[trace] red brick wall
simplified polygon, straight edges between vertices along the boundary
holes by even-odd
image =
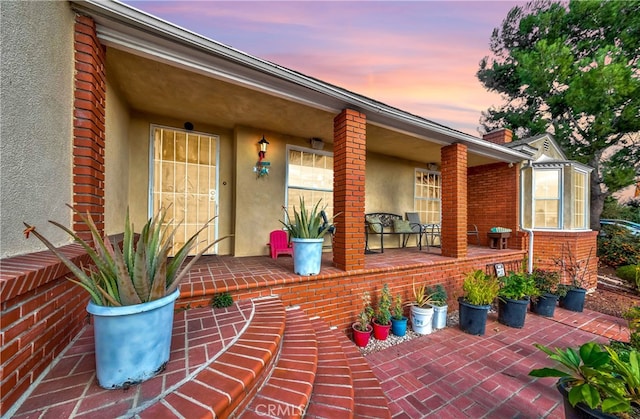
[[[487,256],[432,262],[416,265],[370,269],[349,273],[320,274],[312,277],[298,277],[284,283],[271,276],[262,278],[255,278],[255,286],[247,287],[236,282],[207,278],[203,279],[206,291],[197,297],[191,298],[187,297],[191,291],[191,284],[184,284],[181,288],[181,298],[177,303],[178,307],[195,307],[207,305],[215,293],[229,291],[236,300],[277,295],[286,306],[298,305],[310,316],[320,316],[331,325],[346,332],[356,320],[356,315],[361,309],[361,296],[364,291],[370,291],[375,306],[379,297],[379,293],[384,283],[388,284],[393,296],[400,293],[404,301],[412,300],[412,283],[432,285],[443,283],[448,293],[449,310],[458,310],[457,297],[461,296],[462,284],[465,274],[479,268],[493,274],[492,267],[494,263],[504,263],[510,270],[522,266],[524,251],[514,251],[497,257],[491,254]]]
[[[493,143],[502,145],[511,142],[513,134],[511,130],[504,128],[500,129],[497,129],[487,134],[483,135],[483,139]]]
[[[442,203],[441,238],[441,250],[443,256],[460,258],[467,256],[467,220],[467,146],[456,143],[441,149]]]
[[[0,320],[0,361],[1,393],[0,414],[4,415],[7,411],[32,383],[75,336],[85,324],[86,314],[85,309],[88,299],[85,292],[65,278],[69,271],[49,251],[1,259],[0,296],[2,314]],[[69,245],[62,250],[66,255],[77,263],[81,261],[87,265],[89,261],[79,245]]]
[[[534,267],[547,270],[560,271],[560,267],[555,261],[562,258],[563,254],[565,260],[568,260],[568,252],[570,252],[573,258],[580,266],[586,270],[584,287],[588,289],[596,288],[597,284],[597,267],[598,263],[597,252],[597,231],[579,232],[546,232],[534,231],[534,242],[533,263]],[[571,279],[564,275],[562,279],[563,283],[569,284]]]
[[[468,223],[477,225],[480,235],[481,245],[489,246],[487,234],[491,227],[501,226],[512,230],[512,236],[508,240],[508,247],[514,249],[525,249],[524,233],[518,233],[519,221],[519,203],[520,185],[518,164],[510,167],[505,163],[494,164],[474,167],[468,169]]]
[[[105,104],[106,86],[105,63],[105,47],[100,44],[96,36],[95,22],[86,16],[77,16],[76,20],[74,41],[75,59],[75,72],[74,109],[73,122],[74,126],[73,171],[73,206],[83,213],[90,212],[98,229],[102,232],[104,228],[104,158],[105,136]],[[73,228],[83,239],[89,239],[90,235],[87,228],[75,215]]]
[[[366,116],[356,111],[347,109],[340,113],[334,120],[334,213],[339,214],[335,220],[337,226],[333,244],[333,252],[334,264],[337,268],[347,271],[364,268],[364,246],[365,238],[364,223],[365,189],[366,137]]]

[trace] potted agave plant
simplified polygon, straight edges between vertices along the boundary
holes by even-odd
[[[369,341],[372,330],[372,327],[370,323],[375,311],[371,306],[371,298],[369,292],[365,291],[362,296],[362,301],[363,307],[360,313],[358,314],[356,322],[352,324],[352,331],[355,344],[359,347],[366,347]]]
[[[373,334],[376,339],[381,340],[386,340],[388,336],[391,326],[391,313],[392,297],[387,284],[384,283],[380,296],[378,305],[373,322]]]
[[[99,385],[107,389],[120,388],[147,380],[163,370],[169,359],[175,301],[179,296],[178,285],[189,269],[205,252],[221,239],[209,244],[190,260],[184,269],[180,270],[189,253],[196,247],[198,234],[209,225],[211,219],[197,232],[169,259],[174,231],[165,219],[167,211],[163,210],[147,221],[137,239],[127,211],[122,248],[107,237],[103,239],[90,215],[86,216],[70,207],[90,229],[92,245],[66,227],[54,221],[49,222],[63,230],[82,246],[92,260],[92,267],[77,266],[31,225],[24,223],[28,231],[49,248],[71,272],[77,279],[70,279],[85,289],[91,297],[86,310],[93,316],[96,369]]]
[[[407,327],[407,323],[408,319],[404,314],[401,295],[397,294],[394,300],[392,308],[392,313],[391,324],[392,322],[391,330],[393,334],[400,337],[405,336]]]
[[[433,315],[434,311],[431,297],[426,290],[426,285],[423,284],[417,287],[414,281],[413,286],[413,292],[414,300],[408,303],[411,313],[411,325],[413,330],[418,334],[424,335],[432,333],[433,328]]]
[[[332,228],[331,220],[325,220],[322,215],[326,207],[320,207],[321,199],[310,210],[306,206],[302,195],[299,201],[299,209],[293,206],[293,216],[291,216],[285,207],[285,221],[280,221],[284,226],[290,237],[293,249],[293,255],[294,273],[301,275],[315,275],[319,273],[321,269],[322,249],[325,234]]]

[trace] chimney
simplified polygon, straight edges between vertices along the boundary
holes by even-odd
[[[483,135],[483,139],[490,142],[497,144],[502,145],[509,143],[512,141],[513,132],[509,129],[505,128],[500,128]]]

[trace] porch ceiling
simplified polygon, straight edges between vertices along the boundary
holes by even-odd
[[[237,126],[248,126],[304,138],[318,137],[329,143],[333,143],[333,126],[334,112],[311,107],[279,96],[262,92],[137,55],[110,46],[107,50],[107,76],[112,86],[118,90],[132,110],[175,118],[194,123],[197,129],[198,123],[205,123],[223,128],[232,129]],[[440,143],[428,138],[421,138],[379,125],[367,123],[367,151],[423,163],[440,162]],[[468,153],[469,167],[499,161],[489,157]]]

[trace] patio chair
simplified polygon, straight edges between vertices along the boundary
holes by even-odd
[[[480,242],[480,241],[478,228],[476,224],[472,224],[468,226],[467,236],[474,236],[476,237],[476,241],[479,246]]]
[[[293,255],[293,249],[289,242],[287,233],[283,230],[275,230],[270,233],[270,240],[267,246],[270,246],[270,250],[271,258],[276,259],[280,254],[287,255]]]
[[[422,246],[422,236],[424,233],[424,228],[420,220],[419,214],[416,212],[406,212],[405,215],[406,219],[409,223],[412,231],[418,233],[417,244],[420,250]],[[406,236],[404,245],[406,245],[406,242],[410,236]]]

